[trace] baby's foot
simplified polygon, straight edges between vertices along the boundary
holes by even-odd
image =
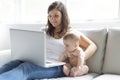
[[[66,76],[70,76],[69,75],[70,70],[65,66],[63,66],[63,71]]]
[[[72,77],[76,77],[78,73],[79,72],[74,69],[76,68],[72,68],[71,71],[70,76]]]

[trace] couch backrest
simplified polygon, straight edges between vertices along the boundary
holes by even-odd
[[[87,65],[89,66],[90,72],[95,72],[101,74],[99,73],[103,73],[101,72],[103,63],[104,54],[105,50],[104,52],[105,48],[106,41],[107,29],[105,28],[95,28],[91,29],[89,28],[87,29],[81,29],[80,31],[83,33],[94,42],[96,43],[94,44],[96,44],[98,49],[97,50],[93,56],[87,61]]]
[[[94,42],[96,43],[94,44],[96,44],[98,48],[96,52],[87,62],[88,65],[90,69],[90,73],[91,72],[101,73],[101,70],[103,62],[104,52],[106,41],[106,33],[107,35],[106,31],[107,32],[106,28],[93,28],[89,29],[91,28],[86,29],[88,28],[84,29],[82,28],[80,29],[81,28],[76,29],[82,32],[87,36]],[[12,25],[8,25],[11,26],[19,28],[19,26],[23,26],[20,28],[31,29],[36,29],[34,30],[39,29],[40,29],[41,26],[44,26],[42,25],[38,25],[40,24],[34,25],[28,24],[30,25],[26,24],[19,24],[15,25],[14,26]],[[9,36],[9,30],[7,26],[7,29],[4,27],[7,32],[8,33],[4,35],[6,35],[6,38],[3,38],[8,41],[3,41],[6,43],[2,45],[8,44],[7,45],[7,49],[11,48],[10,47]]]
[[[119,64],[120,58],[120,28],[109,28],[108,31],[107,45],[106,48],[105,56],[103,68],[103,73],[113,73],[120,74],[120,62]]]

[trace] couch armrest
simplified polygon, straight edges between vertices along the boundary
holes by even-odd
[[[0,53],[0,66],[1,66],[10,61],[11,59],[11,50],[9,49],[7,50],[1,50]]]

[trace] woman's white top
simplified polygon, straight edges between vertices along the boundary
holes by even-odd
[[[54,38],[47,35],[46,36],[46,45],[47,55],[47,59],[51,58],[49,59],[53,58],[51,59],[57,59],[58,60],[61,55],[61,53],[62,55],[65,49],[63,42],[63,38],[57,39]]]
[[[65,49],[64,43],[63,42],[63,38],[57,39],[54,38],[49,36],[50,35],[46,35],[46,45],[47,55],[47,59],[54,59],[58,60],[59,58],[63,53]],[[80,36],[81,33],[77,31],[72,30],[69,32],[73,32],[76,33]]]

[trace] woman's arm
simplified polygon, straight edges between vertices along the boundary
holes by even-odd
[[[79,51],[78,55],[78,59],[77,68],[78,70],[80,66],[83,66],[85,61],[84,62],[84,58],[83,54]]]
[[[94,42],[93,42],[83,34],[81,34],[80,39],[80,46],[82,46],[85,50],[85,60],[89,59],[95,52],[97,49],[97,47]]]

